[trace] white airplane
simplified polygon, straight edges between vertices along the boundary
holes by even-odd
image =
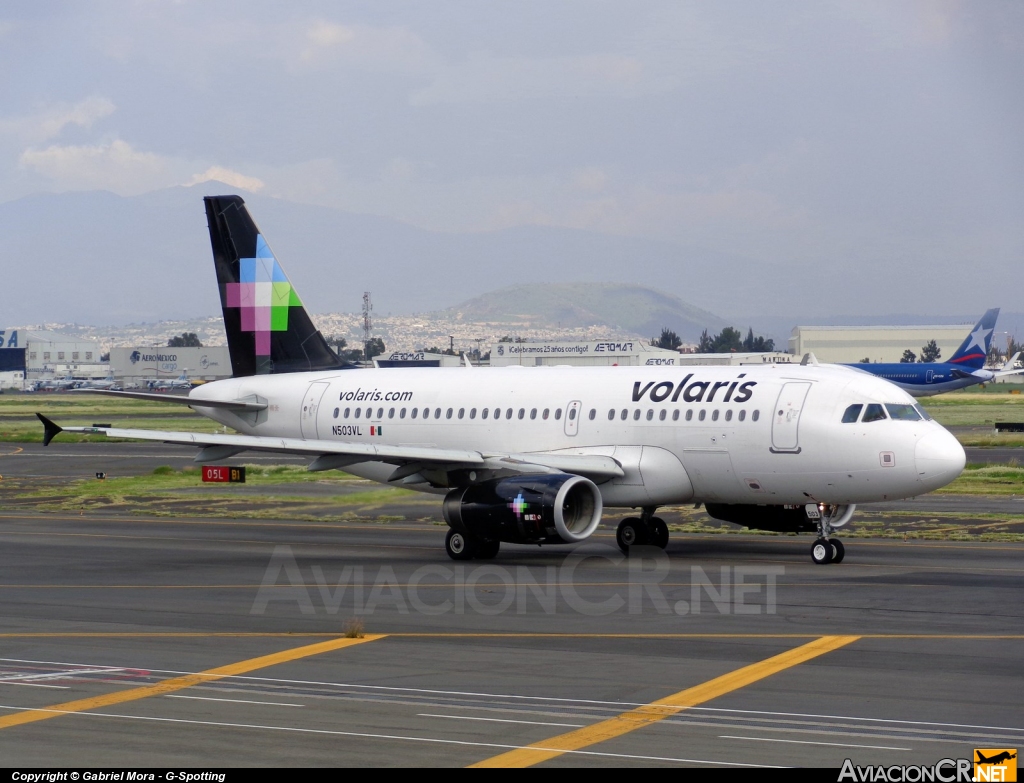
[[[76,388],[81,389],[113,389],[117,388],[117,382],[110,372],[104,379],[91,379],[80,382]]]
[[[176,379],[161,379],[148,382],[148,388],[155,391],[188,390],[192,388],[192,384],[184,370]]]
[[[851,520],[857,504],[917,496],[948,484],[962,472],[966,454],[957,440],[901,389],[884,379],[842,366],[561,367],[349,369],[337,358],[313,324],[238,195],[205,199],[234,377],[194,388],[180,400],[205,416],[236,430],[237,434],[207,434],[114,428],[68,427],[68,431],[198,446],[197,462],[221,461],[248,450],[307,455],[312,471],[337,469],[378,482],[444,495],[447,554],[456,560],[495,557],[502,542],[540,544],[584,542],[596,530],[605,507],[639,508],[641,515],[624,519],[617,528],[617,542],[624,551],[638,544],[668,545],[669,530],[656,513],[658,506],[703,503],[711,516],[752,528],[817,533],[810,555],[816,563],[841,562],[845,548],[833,533]],[[165,395],[97,390],[93,393],[166,401]],[[62,429],[41,415],[47,445]]]

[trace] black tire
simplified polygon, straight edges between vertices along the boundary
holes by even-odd
[[[813,561],[817,564],[828,564],[832,562],[833,556],[833,550],[831,542],[827,539],[823,538],[818,538],[811,547],[811,556]]]
[[[651,539],[651,543],[664,550],[668,544],[670,536],[668,527],[664,520],[660,518],[655,517],[650,520]]]
[[[446,535],[445,542],[446,552],[451,559],[459,561],[472,560],[476,554],[477,547],[476,542],[468,538],[463,534],[454,530],[449,529]]]
[[[495,540],[483,541],[477,544],[475,555],[476,559],[493,559],[498,554],[500,547],[500,541]]]
[[[624,554],[628,554],[630,547],[647,544],[649,538],[647,528],[639,518],[625,518],[619,524],[616,533],[616,541],[619,548]]]
[[[838,539],[833,539],[829,539],[833,550],[832,563],[838,564],[842,562],[845,556],[845,548],[842,542]]]

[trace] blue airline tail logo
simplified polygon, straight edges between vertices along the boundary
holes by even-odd
[[[979,369],[983,367],[987,356],[999,311],[999,308],[994,308],[987,311],[978,322],[973,330],[949,360],[950,363],[970,368]]]

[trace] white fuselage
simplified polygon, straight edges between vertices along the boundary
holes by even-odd
[[[466,449],[492,455],[546,452],[611,456],[622,465],[626,475],[599,485],[605,505],[631,507],[693,502],[764,504],[851,504],[915,496],[943,486],[960,474],[966,458],[958,441],[937,422],[921,419],[842,423],[843,413],[851,404],[914,404],[913,398],[890,382],[841,366],[773,366],[457,368],[375,369],[251,376],[209,383],[190,392],[200,412],[245,434],[315,440]],[[267,408],[255,415],[201,407],[203,399],[266,402]],[[344,467],[346,472],[383,482],[394,472],[394,464],[366,462]],[[416,489],[440,491],[421,484]]]

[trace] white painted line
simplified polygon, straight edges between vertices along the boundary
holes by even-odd
[[[0,685],[12,685],[16,686],[39,687],[55,689],[70,689],[70,686],[64,686],[45,684],[31,682],[9,681],[2,681]]]
[[[530,721],[506,719],[487,718],[481,717],[448,715],[419,713],[417,717],[428,717],[476,721],[521,724],[541,726],[564,727],[572,727],[577,728],[582,727],[587,724],[576,724]]]
[[[505,750],[534,749],[556,751],[561,754],[569,754],[610,758],[723,766],[764,768],[768,767],[781,768],[776,765],[764,765],[714,760],[607,753],[593,751],[573,750],[493,743],[474,742],[439,738],[367,733],[293,727],[206,721],[120,714],[70,711],[4,705],[0,705],[0,709],[46,712],[81,717],[110,718],[242,729],[251,729],[320,735],[442,744]]]
[[[877,749],[881,749],[903,751],[909,751],[913,748],[850,744],[821,742],[755,737],[749,737],[725,735],[719,735],[720,738],[743,740],[797,744],[817,745],[824,746],[854,748]]]
[[[172,698],[211,701],[264,705],[291,707],[303,707],[306,706],[302,704],[271,702],[222,698],[204,697],[169,694],[165,694],[165,698]]]
[[[89,668],[87,669],[74,669],[65,671],[41,673],[37,674],[25,674],[8,677],[0,677],[0,684],[24,681],[33,681],[43,679],[56,679],[70,677],[81,674],[104,673],[114,673],[124,671],[124,668]]]

